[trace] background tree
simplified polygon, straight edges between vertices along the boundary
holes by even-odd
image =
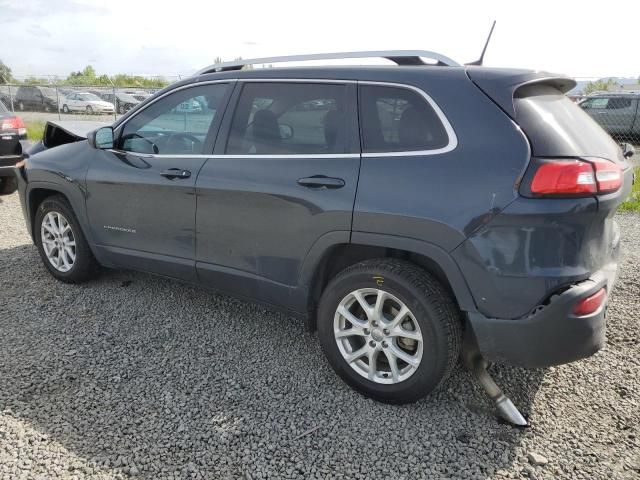
[[[6,65],[0,60],[0,84],[5,84],[9,83],[13,80],[11,68],[10,68]]]
[[[620,86],[613,79],[609,78],[610,79],[602,79],[590,82],[584,87],[584,94],[587,95],[597,91],[606,91],[616,89]]]

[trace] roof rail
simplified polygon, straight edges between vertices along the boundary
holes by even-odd
[[[441,66],[461,66],[457,62],[446,56],[436,52],[419,50],[390,50],[388,51],[370,51],[348,52],[327,53],[258,58],[219,63],[211,65],[197,72],[196,76],[209,73],[235,70],[239,70],[248,65],[324,60],[336,60],[362,58],[384,58],[392,61],[399,65],[432,65],[423,61],[421,57],[429,58],[437,61],[436,65]]]

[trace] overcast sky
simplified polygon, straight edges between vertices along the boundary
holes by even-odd
[[[85,0],[0,0],[0,60],[10,66],[16,75],[64,75],[90,64],[100,73],[128,73],[171,76],[189,74],[213,62],[216,55],[226,59],[322,52],[389,49],[422,49],[439,51],[461,62],[470,62],[478,57],[492,20],[497,19],[497,26],[485,58],[485,65],[519,67],[558,72],[577,77],[640,76],[639,30],[640,0],[611,1],[611,9],[600,3],[597,11],[586,1],[538,0],[534,2],[506,1],[401,1],[297,0],[291,1],[261,0],[212,1],[112,0],[108,2]]]

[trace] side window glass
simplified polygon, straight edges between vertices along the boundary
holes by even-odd
[[[118,142],[119,149],[130,152],[153,154],[204,154],[203,149],[207,135],[216,115],[220,115],[219,109],[229,87],[229,84],[208,84],[177,91],[159,100],[137,114],[126,123],[123,129]]]
[[[584,108],[589,109],[606,109],[609,102],[609,98],[594,98],[589,100],[588,100],[584,103],[586,104]]]
[[[246,155],[261,154],[326,154],[345,153],[345,118],[346,88],[342,85],[331,84],[259,83],[247,83],[243,87],[234,115],[225,153]]]
[[[631,105],[631,98],[619,97],[612,97],[609,102],[607,106],[607,109],[622,109],[629,108]]]
[[[382,86],[362,85],[358,88],[360,92],[360,115],[363,149],[364,153],[414,151],[439,149],[448,145],[449,141],[448,135],[439,117],[429,103],[419,93],[403,88]]]

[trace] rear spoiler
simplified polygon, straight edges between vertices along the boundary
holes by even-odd
[[[515,119],[516,114],[513,100],[517,90],[522,87],[534,84],[549,85],[565,93],[576,87],[576,81],[567,77],[549,73],[526,70],[468,67],[467,74],[471,81],[501,108],[506,114]]]

